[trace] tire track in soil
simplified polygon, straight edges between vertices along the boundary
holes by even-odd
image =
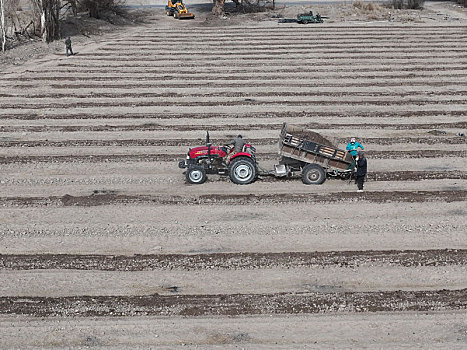
[[[359,312],[384,312],[462,310],[467,309],[467,289],[459,290],[413,291],[357,292],[329,293],[312,292],[302,293],[195,295],[160,295],[156,294],[144,296],[80,296],[51,298],[47,297],[0,297],[0,314],[28,315],[38,317],[51,317],[55,316],[66,317],[123,316],[178,316],[250,315]]]
[[[467,249],[434,249],[432,250],[415,250],[355,251],[299,252],[269,253],[221,253],[199,254],[177,254],[119,255],[83,255],[61,254],[42,254],[0,255],[0,270],[16,270],[59,269],[86,270],[121,271],[144,271],[165,269],[196,270],[228,269],[233,270],[279,268],[325,267],[334,266],[348,268],[355,268],[361,266],[376,265],[412,267],[431,266],[467,265]]]
[[[166,162],[186,159],[186,153],[178,153],[168,154],[156,153],[150,154],[146,153],[142,154],[123,154],[119,155],[109,154],[73,155],[49,155],[27,156],[0,156],[0,164],[19,164],[42,163],[74,163],[79,162],[98,163],[121,162],[158,162],[162,161]],[[456,151],[446,150],[416,150],[412,151],[366,151],[367,157],[374,159],[408,159],[454,157],[466,157],[467,150]],[[277,151],[272,153],[264,153],[256,154],[263,160],[271,160],[278,159]]]
[[[362,201],[376,203],[403,202],[413,203],[432,202],[461,202],[467,200],[467,190],[454,190],[450,191],[376,191],[360,193],[350,192],[335,192],[324,195],[312,193],[258,194],[212,194],[192,196],[168,195],[129,195],[109,193],[100,193],[83,196],[73,196],[69,195],[42,197],[0,197],[3,207],[68,207],[73,206],[88,207],[106,205],[133,204],[179,205],[183,204],[198,205],[220,204],[229,205],[280,203],[337,203]]]

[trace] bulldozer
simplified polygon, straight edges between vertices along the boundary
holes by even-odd
[[[182,0],[168,0],[168,3],[166,7],[166,13],[168,16],[172,16],[177,19],[194,19],[195,17],[194,13],[188,12],[188,11],[185,5]]]

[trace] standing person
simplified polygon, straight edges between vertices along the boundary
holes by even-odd
[[[74,55],[72,50],[72,46],[71,39],[68,35],[68,38],[67,36],[65,41],[66,49],[66,55],[68,58],[70,52],[71,55]]]
[[[358,189],[357,192],[363,192],[363,188],[365,179],[367,172],[367,160],[365,156],[363,151],[359,151],[358,154],[357,166],[356,179]]]
[[[233,151],[234,155],[236,153],[242,152],[244,147],[245,143],[242,137],[242,135],[238,135],[232,142],[227,145],[232,145],[234,146]]]
[[[355,137],[351,138],[349,143],[347,145],[346,150],[350,152],[354,159],[356,158],[358,150],[358,148],[361,148],[361,150],[365,150],[364,149],[363,145],[358,142],[357,143]]]

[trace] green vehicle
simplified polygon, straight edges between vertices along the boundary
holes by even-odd
[[[314,16],[312,11],[308,12],[310,13],[306,13],[297,15],[297,22],[302,24],[315,23],[322,23],[324,22],[322,17],[318,14],[317,14]]]

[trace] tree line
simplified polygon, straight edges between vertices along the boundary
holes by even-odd
[[[21,24],[16,12],[20,9],[20,0],[0,0],[0,23],[1,31],[2,51],[5,51],[8,41],[14,41],[18,36],[29,37],[39,36],[48,43],[54,40],[60,39],[60,21],[61,17],[71,14],[76,16],[78,12],[87,11],[90,17],[100,18],[102,13],[106,11],[116,11],[120,6],[124,4],[125,0],[27,0],[21,4],[27,7],[29,11],[21,11],[30,13],[30,20],[25,24]]]

